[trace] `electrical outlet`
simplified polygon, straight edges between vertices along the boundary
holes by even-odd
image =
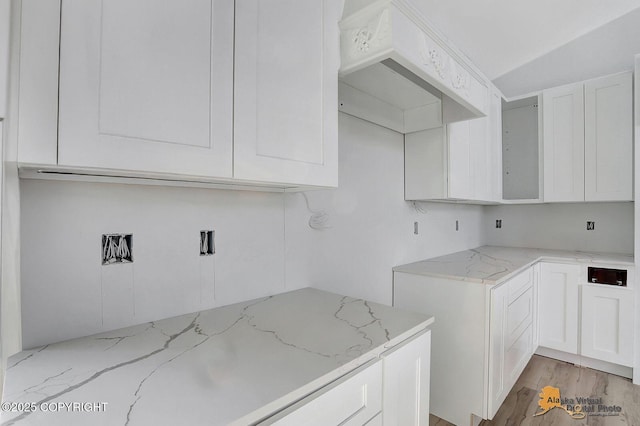
[[[215,235],[215,231],[210,230],[208,231],[200,231],[200,256],[206,256],[215,254],[215,240],[214,242]]]
[[[106,265],[122,263],[133,263],[132,246],[132,234],[102,234],[102,265]]]
[[[418,222],[414,222],[414,234],[417,235],[419,234],[419,224]]]
[[[501,229],[502,227],[502,221],[501,219],[497,219],[496,222],[496,227],[497,229]]]
[[[595,228],[595,221],[587,221],[587,230],[594,230]]]

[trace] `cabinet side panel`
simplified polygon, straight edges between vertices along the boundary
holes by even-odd
[[[470,283],[396,272],[394,276],[394,306],[436,316],[432,329],[430,412],[437,416],[455,424],[469,424],[471,413],[484,417],[486,409],[483,402],[486,391],[485,376],[485,351],[487,343],[485,339],[486,309],[486,286],[478,283]]]

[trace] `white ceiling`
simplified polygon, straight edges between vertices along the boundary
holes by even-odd
[[[427,19],[472,60],[489,79],[493,80],[639,7],[640,0],[413,0]]]
[[[494,80],[494,84],[498,87],[507,98],[511,98],[570,83],[589,79],[622,71],[634,70],[634,56],[640,53],[640,7],[631,12],[586,34],[511,71]]]

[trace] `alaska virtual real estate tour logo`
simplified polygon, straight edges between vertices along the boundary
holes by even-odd
[[[622,410],[622,407],[615,405],[605,405],[601,397],[587,397],[561,398],[559,388],[549,386],[545,386],[539,395],[540,399],[538,403],[540,410],[533,417],[543,415],[555,408],[563,410],[571,417],[575,419],[584,419],[587,415],[592,416],[618,416]]]

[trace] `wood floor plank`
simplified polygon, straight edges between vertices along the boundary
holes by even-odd
[[[480,426],[640,426],[640,386],[633,385],[629,379],[545,357],[535,355],[526,367],[497,413],[491,421],[483,421]],[[583,419],[574,419],[565,410],[557,407],[540,416],[534,416],[539,410],[540,391],[544,386],[552,386],[560,389],[561,397],[566,398],[588,397],[601,398],[604,405],[621,407],[621,411],[616,416],[588,415]],[[453,425],[431,414],[429,426],[451,426]],[[597,404],[594,408],[598,412]],[[604,414],[601,410],[598,414]]]

